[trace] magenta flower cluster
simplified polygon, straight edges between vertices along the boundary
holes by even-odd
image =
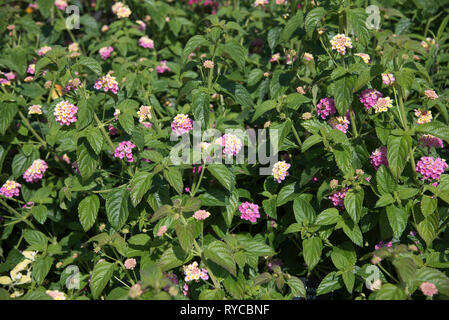
[[[132,152],[132,149],[136,147],[131,141],[122,141],[124,142],[120,142],[118,146],[115,150],[114,157],[122,159],[126,156],[128,162],[133,162],[134,160]]]
[[[112,91],[115,94],[117,94],[119,89],[118,84],[115,77],[114,77],[109,74],[107,74],[107,75],[97,80],[94,86],[94,89],[99,90],[103,89],[104,92]]]
[[[448,168],[448,165],[444,159],[431,157],[422,157],[416,165],[416,171],[422,175],[424,180],[438,180],[443,172]]]
[[[172,131],[178,136],[188,132],[193,129],[193,122],[189,117],[188,115],[184,114],[178,114],[173,120],[171,126]]]
[[[332,202],[334,207],[336,207],[339,211],[343,211],[345,207],[344,206],[344,201],[346,194],[349,189],[347,186],[339,191],[332,194],[329,198]]]
[[[23,177],[27,182],[32,183],[36,182],[42,179],[43,177],[44,172],[48,169],[48,165],[47,164],[44,160],[38,159],[32,163],[32,165],[24,172]]]
[[[252,203],[248,202],[243,202],[245,203],[241,203],[239,207],[239,211],[241,212],[241,219],[245,220],[249,220],[249,221],[254,223],[257,222],[257,219],[260,218],[259,207],[257,204]]]
[[[424,135],[418,139],[418,142],[420,146],[430,148],[434,147],[437,148],[443,148],[443,143],[442,139],[439,138],[431,135],[426,134]]]
[[[19,196],[19,189],[21,186],[21,184],[20,184],[15,181],[11,180],[7,180],[4,185],[0,188],[0,194],[8,198],[11,198],[15,196]]]
[[[68,101],[62,101],[56,105],[54,112],[55,119],[60,125],[64,125],[68,126],[72,123],[76,122],[77,120],[76,116],[78,109],[78,107]]]
[[[384,166],[388,167],[387,152],[387,148],[384,146],[381,147],[373,151],[370,157],[371,164],[372,164],[376,171],[382,165],[386,165]]]
[[[336,111],[334,99],[325,97],[327,98],[325,98],[321,99],[319,103],[317,105],[317,113],[322,119],[326,119],[329,116],[335,115]]]
[[[367,110],[371,109],[377,102],[379,98],[383,97],[382,93],[374,89],[367,89],[363,91],[362,91],[360,95],[360,102],[364,105]]]
[[[170,72],[171,70],[168,66],[166,60],[162,60],[161,62],[160,60],[160,65],[156,66],[156,69],[157,73],[161,74],[166,72]]]

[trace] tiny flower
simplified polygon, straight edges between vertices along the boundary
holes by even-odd
[[[249,221],[254,223],[257,222],[257,219],[260,218],[259,207],[257,204],[252,203],[248,202],[243,202],[245,203],[241,203],[239,207],[239,211],[241,212],[241,219],[245,220],[249,220]]]
[[[343,34],[337,34],[331,39],[332,50],[335,50],[342,55],[346,55],[346,48],[352,48],[352,45],[351,38],[347,37]]]
[[[289,169],[291,165],[285,161],[280,161],[276,163],[275,163],[272,169],[272,174],[274,178],[274,180],[280,183],[289,175],[288,170]]]
[[[120,2],[116,2],[112,7],[113,14],[114,13],[115,13],[119,19],[126,18],[130,16],[131,15],[131,11],[128,6]]]
[[[254,7],[262,6],[263,7],[269,3],[269,1],[267,0],[255,0]]]
[[[107,75],[99,79],[95,82],[94,89],[99,90],[103,89],[104,92],[112,91],[115,94],[117,94],[119,89],[118,84],[115,77],[110,75],[111,74],[107,74]]]
[[[281,56],[280,57],[280,53],[276,53],[271,56],[273,57],[271,57],[269,62],[275,62],[279,60]]]
[[[167,226],[164,225],[160,227],[157,233],[157,236],[160,237],[164,235],[167,230]]]
[[[30,64],[27,69],[27,73],[31,74],[35,74],[35,64]]]
[[[374,106],[373,106],[375,110],[375,113],[388,111],[388,109],[392,107],[392,101],[390,97],[385,97],[387,98],[379,98]]]
[[[445,159],[430,157],[422,157],[416,165],[416,171],[422,175],[424,180],[438,180],[441,174],[448,168],[448,164],[447,164]]]
[[[371,161],[371,163],[375,169],[376,171],[382,165],[386,165],[384,166],[388,167],[387,152],[387,148],[384,146],[381,147],[373,151],[370,157]]]
[[[140,284],[139,283],[136,283],[130,288],[129,293],[129,297],[133,299],[142,295],[143,291]]]
[[[140,38],[138,42],[141,47],[145,48],[154,49],[154,41],[146,36],[144,36]]]
[[[189,117],[188,115],[184,114],[178,114],[174,119],[171,125],[172,131],[174,133],[178,136],[188,132],[193,129],[193,122]]]
[[[103,25],[101,29],[101,32],[105,33],[106,32],[109,30],[109,26],[107,25]]]
[[[79,51],[79,47],[78,43],[74,42],[72,43],[68,46],[69,52],[75,52]]]
[[[76,116],[78,109],[78,107],[68,101],[61,101],[61,102],[57,104],[54,111],[55,119],[60,125],[64,125],[68,126],[72,123],[76,122],[77,120]]]
[[[306,93],[303,87],[302,86],[298,86],[296,89],[297,92],[301,94],[305,95]]]
[[[120,142],[118,146],[115,150],[114,157],[122,159],[126,158],[128,162],[133,162],[134,160],[132,152],[132,149],[136,147],[131,141],[122,141],[124,142]]]
[[[64,293],[59,291],[60,290],[48,290],[47,289],[46,294],[53,298],[53,300],[66,300],[66,297]]]
[[[435,284],[428,282],[424,282],[420,285],[420,289],[424,295],[431,297],[439,292]]]
[[[65,92],[68,92],[72,90],[76,90],[82,86],[81,80],[78,78],[73,78],[75,79],[70,79],[67,83],[64,89]]]
[[[12,180],[7,180],[4,185],[0,188],[0,194],[8,198],[11,198],[15,196],[19,196],[19,189],[21,186],[22,185]]]
[[[224,147],[223,152],[224,154],[229,155],[236,156],[240,151],[243,145],[242,141],[235,135],[231,134],[225,134],[220,138],[219,138],[214,142]]]
[[[325,97],[327,98],[325,98],[321,99],[316,108],[317,108],[317,113],[322,119],[326,119],[328,116],[332,116],[336,114],[336,110],[335,106],[334,99]]]
[[[146,29],[146,25],[143,21],[139,20],[136,20],[136,22],[139,26],[139,30],[142,31],[144,31]]]
[[[419,146],[431,148],[433,147],[438,148],[443,148],[443,143],[442,139],[439,138],[428,134],[426,134],[424,135],[418,139]]]
[[[312,113],[306,112],[307,113],[303,113],[301,116],[303,120],[308,120],[312,118],[313,117]]]
[[[432,114],[430,110],[427,110],[415,109],[415,116],[418,118],[417,121],[418,124],[422,124],[431,122],[432,118]]]
[[[27,182],[32,183],[36,182],[42,179],[43,177],[44,172],[46,171],[48,167],[47,163],[44,160],[38,159],[34,161],[33,161],[32,165],[27,169],[23,175],[23,177]]]
[[[208,280],[209,278],[207,269],[202,269],[198,268],[198,264],[196,261],[191,264],[183,267],[185,278],[185,282],[189,282],[193,280],[198,281],[199,279]]]
[[[368,64],[370,61],[370,56],[368,54],[364,53],[356,53],[355,56],[357,56],[361,57],[365,64]]]
[[[344,133],[346,133],[350,122],[349,121],[347,118],[348,117],[337,116],[339,117],[334,117],[329,120],[328,122],[330,126],[334,129],[336,129],[341,131]]]
[[[334,207],[335,207],[340,211],[344,210],[344,201],[346,194],[349,189],[350,188],[346,187],[337,192],[334,192],[329,198],[332,202]]]
[[[115,49],[111,46],[107,46],[109,47],[104,47],[99,50],[99,53],[101,57],[103,60],[107,60],[107,58],[109,58],[111,54],[114,50]]]
[[[439,97],[438,96],[434,90],[425,90],[424,94],[431,100],[435,100]]]
[[[137,110],[137,114],[139,117],[139,122],[145,125],[149,123],[145,121],[147,120],[151,120],[152,116],[151,113],[151,106],[141,106],[139,110],[138,112]]]
[[[362,91],[360,95],[360,101],[365,107],[368,110],[375,106],[379,99],[383,96],[382,93],[374,89],[367,89],[363,91]]]
[[[52,50],[52,48],[48,46],[45,46],[41,48],[38,51],[38,55],[41,56],[45,55],[47,53]]]
[[[303,58],[307,61],[313,61],[314,59],[313,55],[310,53],[306,53],[308,52],[304,53]]]
[[[210,213],[208,211],[204,210],[198,210],[194,213],[193,217],[197,220],[204,220],[210,216]]]
[[[204,68],[208,69],[212,69],[214,66],[214,62],[210,60],[205,60],[203,64]]]
[[[34,114],[38,114],[41,115],[42,113],[41,106],[39,105],[31,105],[28,109],[28,114],[30,115]]]
[[[382,81],[385,85],[390,86],[394,84],[396,80],[393,74],[389,73],[383,73],[382,76]]]
[[[329,184],[330,188],[333,189],[337,188],[339,183],[339,181],[335,179],[332,179]]]
[[[264,77],[268,77],[272,74],[269,72],[265,72],[264,75]]]
[[[66,0],[55,0],[54,3],[57,8],[63,11],[67,8],[68,4]]]
[[[160,73],[170,72],[171,70],[168,66],[166,60],[163,60],[159,62],[161,64],[158,66],[156,66],[156,69],[157,73],[162,74]]]
[[[129,270],[133,270],[135,268],[136,264],[136,259],[132,258],[128,259],[124,262],[124,264],[125,268]]]

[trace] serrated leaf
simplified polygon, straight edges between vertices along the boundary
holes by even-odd
[[[78,213],[80,222],[83,228],[86,232],[93,226],[96,220],[98,213],[100,205],[100,201],[97,195],[91,195],[81,200],[78,206]]]
[[[107,194],[105,207],[108,220],[114,229],[119,230],[123,227],[127,220],[129,215],[128,203],[129,191],[125,188],[118,188],[114,189]]]
[[[236,263],[231,249],[226,243],[219,241],[212,241],[207,247],[204,251],[204,257],[216,263],[224,268],[229,271],[232,275],[236,276]]]
[[[104,261],[96,264],[94,267],[90,284],[90,288],[92,295],[94,299],[98,299],[104,289],[112,277],[114,269],[114,264]]]

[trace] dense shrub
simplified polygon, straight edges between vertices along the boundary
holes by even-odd
[[[3,35],[0,45],[0,209],[0,298],[9,299],[281,299],[306,298],[306,287],[314,289],[317,296],[335,299],[444,299],[449,297],[449,176],[447,166],[449,136],[448,87],[449,64],[448,1],[251,0],[125,1],[40,0],[36,1],[11,1],[0,9],[0,29]],[[200,159],[179,162],[174,154],[184,143],[202,151]],[[229,129],[255,129],[257,143]],[[262,157],[270,147],[277,160],[267,164]],[[206,129],[214,129],[215,136],[207,136]],[[249,155],[257,149],[257,162]],[[201,125],[203,136],[195,134]]]

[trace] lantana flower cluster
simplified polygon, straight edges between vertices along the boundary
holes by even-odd
[[[239,210],[241,214],[241,219],[246,220],[247,220],[254,223],[258,221],[257,220],[259,217],[260,219],[259,206],[256,204],[248,202],[244,202],[239,205]]]
[[[417,140],[420,146],[430,148],[434,147],[435,148],[443,148],[443,143],[442,139],[439,138],[429,134],[425,134]]]
[[[321,99],[319,103],[317,105],[317,113],[322,119],[326,119],[328,116],[332,116],[337,113],[336,112],[335,104],[334,99],[326,97],[326,98]]]
[[[129,162],[133,162],[134,160],[132,152],[132,149],[136,147],[131,141],[122,141],[124,142],[120,142],[118,146],[115,150],[114,157],[122,159],[126,157],[126,158],[128,161]]]
[[[363,91],[362,91],[360,95],[360,101],[365,107],[368,110],[375,106],[379,99],[383,97],[382,93],[374,89],[367,89]]]
[[[193,129],[193,121],[192,121],[187,114],[178,114],[173,120],[171,126],[172,132],[173,132],[178,136],[188,132]]]
[[[347,117],[337,116],[339,117],[332,117],[328,122],[330,126],[334,129],[336,129],[341,131],[344,133],[346,133],[348,129],[350,121],[349,120]]]
[[[94,86],[94,89],[99,90],[103,89],[104,92],[112,91],[115,94],[117,94],[119,89],[118,84],[115,77],[110,75],[111,74],[108,74],[97,80]]]
[[[228,133],[222,136],[222,137],[217,139],[214,143],[218,144],[223,147],[223,153],[227,155],[233,156],[237,155],[240,151],[243,145],[243,144],[240,138],[239,138],[235,135]]]
[[[72,123],[76,122],[77,120],[76,115],[78,111],[78,107],[76,105],[72,104],[68,101],[64,100],[57,104],[54,111],[55,119],[60,125],[64,125],[68,126]]]
[[[113,13],[116,14],[119,19],[126,18],[130,16],[131,15],[131,11],[128,6],[120,2],[116,2],[111,8]]]
[[[202,268],[202,269],[198,268],[198,264],[195,260],[193,263],[183,267],[184,272],[185,276],[185,282],[189,282],[193,280],[197,281],[200,279],[207,281],[209,278],[207,269]]]
[[[447,164],[445,159],[430,157],[422,157],[416,165],[416,171],[422,175],[424,180],[438,180],[442,174],[448,168],[448,164]]]
[[[343,211],[345,207],[344,206],[344,200],[346,196],[346,194],[349,189],[349,187],[345,187],[339,191],[333,193],[329,198],[332,202],[333,206],[337,208],[339,211]]]
[[[337,34],[331,39],[332,50],[335,50],[342,55],[346,55],[346,48],[352,48],[352,43],[351,38],[343,34]]]
[[[415,109],[415,116],[418,118],[417,121],[418,124],[423,124],[428,123],[432,121],[432,114],[430,110],[427,110]]]
[[[0,188],[0,194],[8,198],[11,198],[15,196],[19,196],[21,184],[13,180],[7,180],[4,185]]]
[[[141,47],[145,48],[154,49],[154,41],[148,37],[146,36],[144,36],[140,38],[138,42]]]
[[[114,49],[112,46],[107,46],[109,47],[104,47],[99,50],[99,53],[101,57],[103,60],[107,60],[110,56]]]
[[[381,147],[375,150],[371,153],[370,160],[371,163],[375,169],[376,171],[382,165],[388,167],[387,150],[388,149],[384,146]]]
[[[280,161],[276,163],[275,163],[272,169],[272,174],[275,180],[279,183],[280,183],[289,175],[288,170],[290,168],[291,164],[290,164],[285,161]]]
[[[210,216],[210,212],[209,212],[205,210],[197,210],[193,215],[193,217],[197,220],[204,220]]]
[[[145,120],[151,120],[152,117],[151,112],[151,106],[141,106],[137,112],[137,114],[139,117],[139,122],[143,124],[146,127],[151,127],[151,123]]]
[[[160,61],[158,66],[156,66],[156,69],[157,73],[161,74],[166,72],[170,72],[171,70],[168,66],[166,60],[161,60],[163,61]]]
[[[32,165],[27,169],[23,175],[23,177],[27,182],[32,183],[36,182],[42,179],[45,172],[48,168],[47,164],[44,160],[40,159],[36,159],[38,160],[33,161]]]

